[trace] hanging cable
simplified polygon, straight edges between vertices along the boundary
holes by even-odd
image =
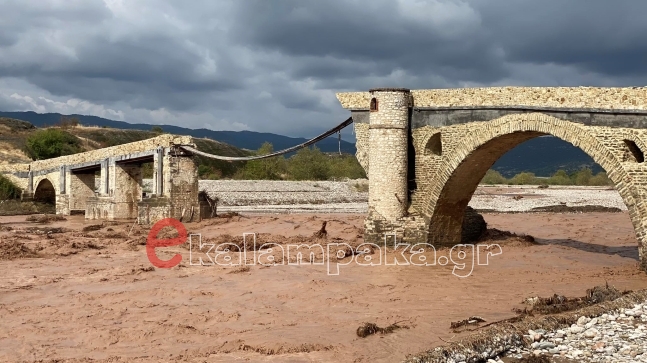
[[[233,161],[246,161],[263,159],[281,155],[289,153],[311,145],[326,138],[334,133],[339,132],[346,127],[353,123],[352,117],[349,118],[332,129],[318,136],[303,143],[286,149],[263,155],[244,157],[233,157],[209,154],[198,150],[191,146],[187,145],[177,145],[181,148],[194,154],[218,160]]]

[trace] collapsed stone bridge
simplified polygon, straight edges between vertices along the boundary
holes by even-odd
[[[638,241],[642,268],[647,271],[647,167],[644,153],[647,145],[647,88],[531,88],[510,87],[502,88],[414,90],[400,89],[375,89],[368,92],[339,93],[337,97],[344,108],[351,111],[357,139],[357,158],[369,176],[369,211],[365,224],[365,241],[381,242],[388,233],[408,242],[428,242],[438,246],[451,246],[465,241],[462,234],[466,208],[479,182],[498,158],[522,142],[544,135],[553,135],[580,148],[606,170],[628,208]]]
[[[205,214],[205,205],[198,200],[198,179],[197,170],[191,154],[179,146],[195,146],[191,137],[185,136],[161,135],[150,139],[71,155],[12,166],[4,169],[2,173],[23,189],[23,199],[30,199],[55,204],[57,214],[68,215],[76,212],[85,214],[86,219],[138,219],[139,223],[149,224],[165,218],[173,218],[184,221],[199,221]],[[152,163],[153,175],[152,191],[145,193],[143,189],[142,166],[146,163]]]

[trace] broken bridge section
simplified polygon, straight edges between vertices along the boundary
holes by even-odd
[[[383,243],[386,235],[396,235],[398,239],[413,243],[427,242],[437,246],[449,246],[466,242],[466,208],[479,182],[497,159],[520,143],[539,136],[552,135],[579,147],[605,169],[628,208],[638,241],[642,268],[647,271],[647,167],[644,154],[647,149],[647,88],[546,88],[505,87],[494,88],[418,90],[396,89],[376,89],[365,92],[341,93],[337,96],[343,107],[351,111],[357,138],[357,158],[369,176],[369,211],[365,224],[365,241]]]
[[[185,136],[161,135],[154,138],[62,157],[38,161],[23,165],[16,165],[1,171],[24,190],[22,199],[33,199],[38,201],[56,203],[56,214],[67,215],[77,213],[84,213],[86,219],[137,219],[140,224],[151,224],[165,218],[174,218],[185,222],[202,220],[201,203],[198,199],[198,180],[197,169],[191,153],[181,148],[180,145],[195,146],[191,137]],[[147,163],[153,163],[152,190],[144,191],[142,166]]]

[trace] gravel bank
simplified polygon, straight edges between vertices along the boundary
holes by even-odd
[[[469,205],[478,210],[494,210],[504,212],[523,212],[530,211],[535,208],[557,205],[565,205],[569,207],[592,205],[628,210],[617,191],[608,187],[552,187],[541,189],[536,186],[506,186],[482,186],[477,189]]]
[[[227,180],[200,180],[199,185],[200,190],[206,191],[210,196],[219,198],[219,211],[232,211],[250,213],[309,213],[313,212],[328,213],[332,212],[355,213],[366,213],[368,198],[368,180],[353,180],[345,182],[323,181],[249,181]],[[618,192],[610,187],[589,187],[557,186],[541,189],[536,186],[503,186],[479,186],[469,204],[473,208],[479,210],[503,212],[528,212],[536,208],[560,205],[571,207],[592,205],[627,210]],[[152,180],[148,179],[144,181],[144,190],[152,189]]]
[[[580,362],[647,362],[647,300],[642,304],[636,304],[633,308],[616,310],[593,318],[583,316],[569,328],[548,332],[541,330],[529,330],[527,338],[535,341],[529,349],[514,349],[511,355],[520,358],[532,355],[547,355],[555,358],[559,357]]]

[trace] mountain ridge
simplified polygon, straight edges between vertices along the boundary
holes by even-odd
[[[168,133],[211,139],[234,146],[241,149],[256,150],[265,142],[271,142],[275,151],[291,147],[306,141],[306,138],[296,138],[275,134],[250,131],[217,131],[205,129],[191,129],[173,125],[158,125],[111,120],[96,116],[78,115],[63,115],[59,113],[52,113],[40,114],[32,111],[18,112],[12,112],[0,111],[0,117],[7,117],[27,121],[38,127],[51,126],[59,123],[62,117],[76,117],[83,125],[88,126],[108,127],[118,129],[150,131],[152,127],[158,126]],[[604,170],[599,166],[585,152],[567,142],[552,136],[544,136],[532,139],[521,144],[509,151],[496,161],[492,168],[506,177],[511,177],[521,172],[532,172],[539,176],[550,176],[560,169],[570,172],[576,171],[584,167],[591,168],[594,173]],[[324,152],[337,152],[339,148],[337,137],[330,137],[315,144]],[[355,144],[342,139],[341,144],[341,152],[353,154],[356,152]]]
[[[80,115],[76,114],[68,115],[63,115],[59,113],[48,113],[42,114],[31,111],[20,111],[16,112],[0,111],[0,117],[5,117],[27,121],[38,127],[52,126],[60,122],[62,117],[76,117],[84,126],[92,126],[149,131],[152,127],[159,126],[166,132],[173,134],[186,135],[203,138],[208,138],[230,144],[242,149],[257,150],[265,142],[271,142],[275,150],[282,150],[302,143],[310,139],[290,137],[276,134],[251,131],[219,131],[202,128],[198,129],[193,129],[172,125],[159,125],[140,123],[130,123],[123,121],[112,120],[96,116]],[[322,152],[339,152],[339,145],[337,137],[329,137],[315,144]],[[354,154],[356,150],[354,143],[341,140],[341,152]]]

